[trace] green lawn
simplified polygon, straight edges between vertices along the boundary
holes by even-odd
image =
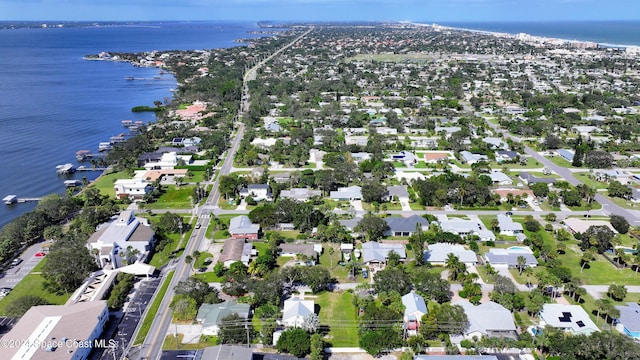
[[[104,175],[98,178],[91,186],[95,187],[99,190],[101,194],[106,195],[112,198],[116,196],[115,195],[114,182],[119,179],[126,179],[131,177],[127,171],[120,171],[122,172],[117,172]]]
[[[358,347],[358,333],[357,308],[353,305],[352,300],[353,295],[348,292],[325,292],[320,294],[314,299],[316,304],[320,307],[319,315],[320,325],[329,325],[329,341],[333,347]]]
[[[163,343],[162,350],[198,350],[218,345],[218,338],[215,336],[201,336],[200,341],[194,344],[190,343],[184,344],[182,342],[184,335],[179,333],[176,338],[172,333],[171,335],[167,335]]]
[[[145,204],[145,208],[150,209],[187,209],[192,207],[192,201],[191,196],[193,192],[193,186],[183,186],[179,187],[173,186],[164,186],[165,192],[157,199],[151,203]]]
[[[626,199],[615,197],[608,196],[606,197],[619,206],[620,206],[627,209],[640,209],[640,204],[625,200]]]
[[[582,182],[592,188],[601,189],[608,189],[608,184],[597,181],[590,176],[589,172],[577,172],[572,174],[574,177]]]
[[[168,263],[172,259],[176,257],[180,256],[180,252],[184,249],[179,249],[178,247],[180,244],[180,234],[169,234],[170,241],[167,243],[162,251],[154,253],[151,260],[150,260],[149,264],[157,268],[162,266]]]
[[[142,343],[146,337],[155,318],[158,310],[174,274],[174,271],[171,271],[166,277],[163,281],[160,288],[157,293],[152,303],[149,307],[146,314],[140,327],[134,342],[134,346]]]
[[[595,201],[594,201],[590,204],[590,208],[586,201],[582,200],[580,206],[567,206],[573,211],[581,211],[594,210],[598,210],[602,208],[602,205]]]
[[[568,168],[572,167],[572,164],[570,162],[559,156],[547,156],[549,157],[545,157],[555,164],[562,167]]]
[[[45,280],[41,274],[28,274],[23,279],[23,280],[16,284],[12,291],[7,296],[0,300],[0,314],[6,314],[7,305],[19,298],[28,295],[37,296],[44,299],[51,304],[57,305],[61,305],[65,303],[72,294],[57,295],[45,290],[44,286]]]

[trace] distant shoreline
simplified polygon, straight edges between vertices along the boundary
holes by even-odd
[[[436,22],[430,24],[422,22],[412,22],[411,24],[422,26],[437,27],[448,30],[459,31],[463,31],[499,37],[504,37],[515,38],[520,34],[525,34],[535,38],[545,39],[551,41],[560,41],[570,43],[593,43],[598,45],[599,47],[624,49],[629,48],[640,47],[640,45],[626,44],[616,44],[608,42],[575,38],[571,39],[567,38],[544,35],[536,35],[528,33],[525,31],[513,32],[489,30],[452,25],[441,24]],[[515,22],[487,22],[487,24],[519,24]],[[602,23],[602,21],[582,21],[578,23],[588,24],[589,23]],[[521,24],[543,24],[547,22],[529,22]],[[559,24],[564,22],[555,22]],[[469,22],[470,25],[475,23]],[[461,22],[460,25],[465,24]]]

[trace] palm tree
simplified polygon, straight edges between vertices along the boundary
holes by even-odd
[[[521,255],[517,257],[517,265],[519,272],[520,275],[522,275],[522,271],[523,272],[527,262],[525,257]]]
[[[449,279],[453,281],[457,281],[465,275],[466,271],[466,265],[460,261],[458,257],[451,253],[449,253],[446,262],[446,267],[449,271]]]

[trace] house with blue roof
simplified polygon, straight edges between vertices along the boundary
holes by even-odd
[[[387,224],[389,228],[385,235],[388,236],[401,236],[405,237],[410,236],[415,232],[418,226],[425,231],[429,229],[429,222],[424,218],[417,215],[413,215],[407,218],[401,217],[388,217],[384,219]]]
[[[557,148],[556,153],[564,159],[572,163],[575,153],[573,150],[565,149],[558,149]]]
[[[620,315],[616,321],[616,329],[620,332],[629,336],[636,340],[640,340],[640,304],[632,302],[628,302],[626,306],[615,306],[620,311]]]
[[[363,263],[369,266],[377,266],[377,268],[382,269],[386,264],[390,252],[392,251],[399,255],[402,262],[406,259],[406,254],[404,244],[395,244],[381,243],[370,241],[362,244],[362,253]]]
[[[404,321],[410,335],[416,335],[422,317],[428,313],[427,307],[423,297],[416,293],[412,289],[412,291],[402,296],[401,301],[405,308],[404,313]]]

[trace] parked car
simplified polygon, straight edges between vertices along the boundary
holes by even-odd
[[[11,266],[15,266],[19,265],[22,261],[22,259],[21,258],[17,258],[15,259],[11,262]]]
[[[34,256],[38,258],[40,258],[46,256],[46,253],[44,252],[39,252],[34,255]]]
[[[10,293],[12,289],[13,288],[4,287],[2,288],[0,288],[0,298],[4,297]]]

